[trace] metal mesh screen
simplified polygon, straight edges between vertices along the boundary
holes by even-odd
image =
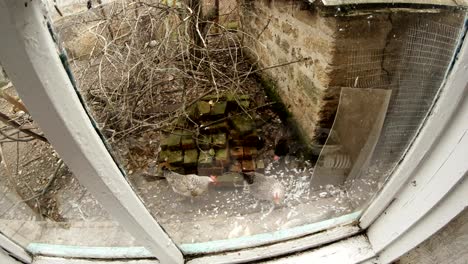
[[[349,87],[363,88],[392,89],[392,96],[380,138],[375,149],[369,168],[363,172],[362,178],[370,177],[379,182],[384,181],[396,165],[415,136],[424,119],[428,113],[445,78],[464,27],[464,15],[459,15],[458,19],[441,19],[436,15],[418,15],[410,19],[408,15],[395,14],[391,15],[392,27],[385,48],[357,48],[348,53],[346,69],[346,82]]]

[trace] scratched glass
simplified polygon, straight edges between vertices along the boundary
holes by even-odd
[[[119,227],[85,188],[81,186],[67,166],[63,163],[38,126],[33,120],[28,110],[17,95],[14,85],[9,80],[0,64],[0,199],[0,232],[32,253],[42,250],[61,250],[58,245],[77,246],[130,246],[137,245],[134,238]]]
[[[327,1],[322,5],[301,1],[179,1],[119,1],[97,5],[78,4],[60,7],[63,18],[54,10],[54,27],[79,91],[114,157],[125,171],[127,179],[152,214],[184,252],[199,253],[211,245],[220,250],[232,248],[253,241],[258,244],[271,242],[264,234],[274,234],[274,239],[285,239],[354,221],[377,193],[400,162],[432,107],[454,60],[464,28],[465,12],[453,6],[434,9],[410,5],[405,9],[384,4],[374,6],[339,6],[336,1]],[[232,239],[227,248],[218,240]]]

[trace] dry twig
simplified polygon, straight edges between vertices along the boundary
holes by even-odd
[[[18,123],[14,120],[9,117],[5,114],[0,112],[0,121],[6,124],[7,125],[12,127],[28,135],[44,142],[48,143],[48,141],[45,137],[34,132],[29,129],[26,129],[22,128],[22,125]]]

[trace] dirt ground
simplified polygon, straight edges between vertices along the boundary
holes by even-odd
[[[308,192],[310,178],[314,168],[309,164],[302,164],[292,156],[286,162],[273,162],[270,148],[266,175],[277,175],[288,189],[285,203],[267,215],[271,205],[264,202],[258,203],[250,194],[248,188],[241,186],[234,188],[211,188],[206,196],[190,199],[175,194],[165,180],[145,177],[142,173],[129,174],[129,180],[150,211],[176,242],[181,243],[201,242],[257,234],[297,226],[310,222],[323,220],[333,216],[348,213],[349,210],[345,203],[343,194],[336,190],[325,195],[311,199]],[[23,201],[34,196],[43,189],[54,173],[59,159],[53,148],[43,142],[33,141],[19,144],[17,149],[16,143],[3,144],[3,148],[8,166],[12,169],[16,168],[16,158],[19,162],[18,171],[13,169],[12,182],[3,180],[2,187],[8,186],[10,190],[4,190],[4,198],[0,204],[3,219],[19,220],[34,219],[38,221],[71,222],[111,220],[108,215],[65,167],[61,168],[55,181],[44,195],[20,205],[6,203],[6,193],[16,192]],[[259,216],[263,220],[261,225],[253,224]],[[0,170],[2,176],[8,174],[3,166]],[[8,111],[8,107],[3,103],[1,111]],[[281,123],[277,119],[276,126]],[[269,137],[274,137],[273,132]],[[16,150],[20,150],[18,156]]]
[[[80,219],[74,210],[72,204],[89,199],[87,192],[78,183],[66,166],[61,166],[55,178],[53,176],[59,165],[59,156],[49,144],[36,140],[26,142],[2,143],[5,159],[5,163],[8,167],[8,171],[3,165],[0,169],[1,175],[6,176],[9,188],[16,191],[21,198],[36,212],[38,217],[42,216],[52,220],[60,222],[75,219]],[[88,209],[85,215],[96,215],[96,210],[102,211],[95,201],[93,206],[88,205]],[[0,106],[0,111],[10,113],[10,116],[14,116],[11,110],[11,106],[2,100]],[[44,195],[38,196],[52,178],[54,180]],[[15,94],[14,89],[9,92]],[[37,196],[37,198],[30,199]]]
[[[155,161],[158,155],[160,139],[164,133],[147,129],[138,131],[128,136],[121,136],[117,142],[108,127],[101,132],[108,137],[114,153],[126,170],[130,183],[152,214],[177,243],[192,243],[239,237],[285,229],[332,218],[353,212],[347,196],[343,190],[331,187],[319,193],[310,193],[310,181],[313,174],[313,161],[305,160],[300,156],[288,156],[278,162],[273,160],[274,141],[279,131],[287,128],[287,124],[279,118],[279,113],[275,112],[272,107],[263,107],[253,114],[263,120],[261,127],[264,132],[265,146],[258,155],[266,164],[265,175],[279,179],[286,188],[286,196],[283,203],[270,212],[272,204],[254,199],[247,185],[225,188],[211,187],[207,195],[191,199],[183,197],[173,192],[166,180],[154,177],[148,177],[148,169]],[[4,150],[9,171],[2,166],[0,170],[1,175],[8,175],[1,184],[8,185],[10,192],[16,192],[21,200],[26,200],[27,205],[5,204],[0,206],[4,219],[31,218],[41,221],[64,222],[89,222],[110,221],[111,219],[98,203],[79,183],[74,176],[65,166],[61,169],[45,194],[36,197],[48,183],[58,166],[59,158],[52,148],[44,143],[32,141],[24,143],[12,143],[4,144]],[[89,100],[88,88],[96,83],[97,74],[91,72],[86,76],[80,76],[81,68],[92,63],[85,59],[69,61],[83,96]],[[242,93],[250,95],[257,107],[271,102],[260,83],[253,76],[246,79],[241,88]],[[64,30],[74,22],[65,20],[56,25],[64,41],[72,41],[82,33],[70,26],[71,32]],[[155,110],[171,107],[177,108],[180,104],[177,94],[171,93],[160,97],[161,106]],[[100,124],[99,102],[87,101],[96,119]],[[221,1],[223,10],[230,8],[233,1]],[[191,96],[196,97],[207,90],[206,86],[203,90],[195,90]],[[29,212],[26,217],[17,213],[20,207]],[[0,105],[0,110],[9,111],[6,105]],[[163,87],[175,90],[181,87]],[[222,53],[219,62],[223,63]],[[250,65],[240,65],[248,68]]]
[[[126,232],[113,220],[86,189],[78,181],[65,165],[55,173],[59,165],[59,157],[50,145],[34,139],[34,141],[1,144],[7,168],[0,163],[0,231],[20,245],[26,248],[32,243],[43,243],[82,246],[140,246],[139,242]],[[12,112],[12,107],[0,98],[0,111],[18,119],[21,116]],[[14,89],[9,89],[8,94],[15,95]],[[0,129],[5,129],[4,125],[0,123]]]

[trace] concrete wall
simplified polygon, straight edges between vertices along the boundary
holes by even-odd
[[[397,264],[437,264],[441,263],[460,264],[464,264],[468,263],[468,209],[465,209],[462,213],[450,222],[446,226],[415,248],[400,258],[401,259],[395,263]]]

